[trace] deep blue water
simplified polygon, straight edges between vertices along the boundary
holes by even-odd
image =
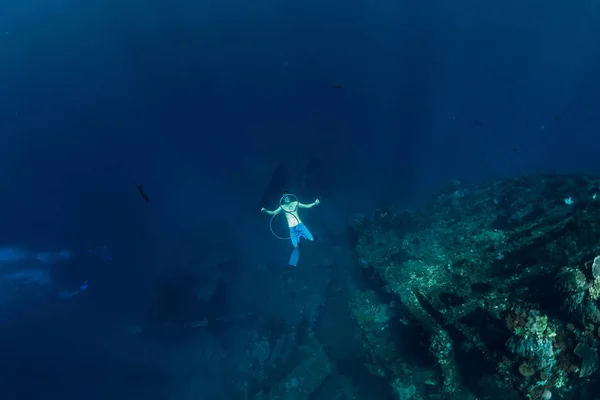
[[[204,285],[227,263],[227,316],[258,314],[263,318],[279,319],[299,304],[279,299],[280,275],[289,255],[289,244],[271,238],[267,218],[259,214],[260,207],[277,207],[278,191],[287,186],[306,202],[319,198],[322,204],[305,215],[317,236],[342,233],[355,214],[391,203],[406,207],[418,206],[448,180],[475,181],[550,171],[599,174],[600,4],[592,0],[571,3],[555,1],[355,1],[105,1],[101,2],[10,0],[0,2],[0,253],[5,255],[0,265],[0,390],[3,399],[132,399],[225,399],[253,342],[251,325],[228,333],[228,350],[223,358],[208,333],[199,329],[192,335],[157,325],[156,281],[184,268]],[[279,183],[267,189],[278,164],[286,169]],[[145,202],[135,187],[141,183],[151,202]],[[148,334],[131,332],[151,320]],[[39,261],[41,252],[50,253],[52,260]],[[86,279],[90,287],[74,294]],[[56,256],[64,248],[69,256]]]

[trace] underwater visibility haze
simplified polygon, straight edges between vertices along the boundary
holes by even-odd
[[[573,3],[532,0],[495,2],[397,1],[139,1],[7,0],[0,3],[0,347],[0,398],[9,400],[46,399],[266,400],[595,399],[600,388],[600,155],[600,3],[590,0]]]

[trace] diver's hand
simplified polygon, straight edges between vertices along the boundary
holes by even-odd
[[[316,205],[320,204],[320,200],[318,199],[316,199],[314,203]]]

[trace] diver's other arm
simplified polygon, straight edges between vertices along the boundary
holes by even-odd
[[[319,199],[317,199],[312,203],[308,204],[304,204],[300,203],[298,205],[299,208],[311,208],[321,203]]]
[[[267,210],[267,209],[263,207],[260,211],[266,213],[270,215],[275,215],[281,212],[282,210],[282,208],[280,207],[273,211]]]

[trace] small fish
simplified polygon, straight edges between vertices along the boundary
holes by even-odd
[[[85,280],[81,286],[80,287],[79,291],[82,292],[84,291],[89,287],[88,280]]]
[[[473,121],[474,125],[481,127],[484,125],[481,121],[477,120],[475,120]]]
[[[331,85],[331,88],[336,89],[342,89],[342,85],[338,84],[333,84],[335,85]]]
[[[144,192],[143,187],[141,184],[139,185],[137,185],[137,187],[141,195],[145,202],[149,203],[149,196]]]

